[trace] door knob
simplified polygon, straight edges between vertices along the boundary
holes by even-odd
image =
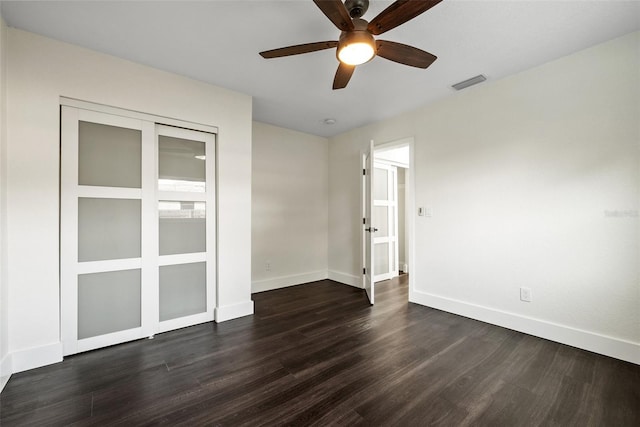
[[[366,229],[364,230],[370,232],[374,232],[378,231],[378,229],[373,227],[370,227]]]

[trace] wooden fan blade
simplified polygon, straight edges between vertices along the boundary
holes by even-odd
[[[314,2],[336,27],[342,31],[354,30],[354,26],[348,11],[347,10],[341,0],[314,0]]]
[[[431,65],[437,58],[437,57],[427,52],[411,46],[395,42],[383,40],[376,40],[377,51],[377,55],[386,59],[406,65],[425,69]]]
[[[368,31],[374,35],[378,35],[390,30],[416,17],[441,2],[443,0],[397,0],[384,10],[371,21],[368,26]]]
[[[309,43],[291,46],[260,52],[260,55],[264,58],[274,58],[294,55],[307,53],[327,49],[334,48],[338,45],[338,41],[325,41],[321,42]]]
[[[333,84],[333,89],[341,89],[347,86],[348,83],[356,67],[355,66],[342,63],[340,63],[335,76]]]

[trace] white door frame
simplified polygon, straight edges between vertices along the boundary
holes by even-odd
[[[409,212],[408,219],[405,224],[408,243],[408,250],[406,256],[410,271],[409,278],[409,290],[408,301],[414,301],[415,285],[418,279],[415,266],[415,224],[416,220],[415,197],[415,178],[416,174],[415,159],[415,142],[414,137],[408,137],[376,145],[374,146],[375,151],[384,150],[406,146],[409,146],[409,167],[406,172],[405,181],[406,190],[405,207],[406,212]]]
[[[375,230],[372,223],[373,205],[373,186],[374,164],[374,153],[373,140],[371,140],[367,150],[361,152],[361,165],[362,173],[361,177],[360,202],[361,206],[359,219],[361,234],[361,258],[363,269],[361,278],[362,282],[362,286],[365,290],[370,303],[373,305],[375,300],[375,283],[373,273],[375,269],[374,260],[374,236]]]

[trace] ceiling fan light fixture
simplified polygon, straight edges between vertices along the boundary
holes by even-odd
[[[355,66],[363,64],[371,60],[376,55],[376,45],[373,36],[367,32],[363,31],[354,31],[350,32],[346,32],[341,36],[337,51],[337,58],[342,63]]]
[[[407,22],[440,3],[443,0],[396,0],[370,21],[361,18],[367,11],[370,0],[312,0],[315,4],[341,33],[338,41],[324,41],[294,45],[260,52],[262,58],[275,58],[308,53],[328,49],[336,48],[336,54],[339,64],[333,82],[333,90],[345,88],[350,80],[356,67],[371,60],[376,56],[405,65],[425,69],[431,65],[438,57],[412,46],[386,40],[375,40],[374,36],[380,35]]]

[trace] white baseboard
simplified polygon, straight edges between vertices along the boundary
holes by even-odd
[[[231,305],[223,306],[215,308],[215,320],[217,323],[242,317],[254,314],[254,304],[252,300],[251,300]]]
[[[17,351],[10,353],[11,359],[11,373],[16,373],[56,363],[63,361],[63,351],[62,342],[51,344]]]
[[[12,375],[9,375],[5,376],[0,376],[0,393],[2,392],[5,386],[8,382],[11,376]]]
[[[338,282],[355,287],[361,289],[363,288],[362,284],[362,280],[361,276],[357,276],[346,273],[330,270],[328,272],[328,279]]]
[[[619,359],[640,365],[640,344],[632,342],[538,319],[528,317],[466,302],[413,290],[410,302],[411,302],[467,317],[564,344]]]
[[[301,274],[278,277],[262,280],[252,282],[252,293],[262,292],[297,285],[326,279],[328,278],[328,274],[326,270],[312,272]]]
[[[2,391],[9,380],[11,376],[12,371],[11,360],[11,354],[7,354],[0,362],[0,393]]]

